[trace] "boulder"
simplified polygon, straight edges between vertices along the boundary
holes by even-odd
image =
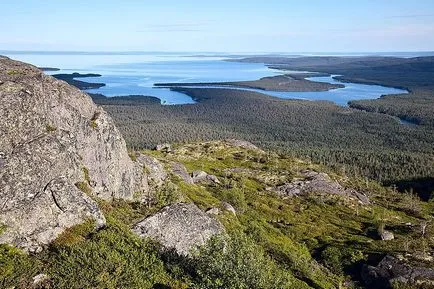
[[[362,270],[361,275],[363,282],[370,288],[391,288],[392,283],[400,283],[411,286],[419,285],[422,288],[433,288],[430,286],[434,286],[434,268],[429,268],[412,266],[404,261],[389,255],[386,255],[376,267],[365,265]]]
[[[218,215],[220,211],[218,208],[214,207],[209,209],[205,212],[208,214],[213,215]]]
[[[163,143],[165,144],[160,144],[155,147],[155,150],[158,151],[166,152],[167,153],[172,151],[171,145],[167,143]]]
[[[325,173],[320,173],[306,170],[301,173],[303,180],[295,180],[289,183],[276,187],[267,189],[274,192],[279,196],[284,199],[291,198],[295,196],[304,195],[311,193],[315,193],[335,195],[339,195],[349,197],[355,199],[360,203],[364,205],[370,204],[369,198],[363,194],[350,189],[347,189],[343,187],[337,182],[333,180]]]
[[[0,243],[8,243],[32,251],[40,249],[54,239],[67,228],[93,218],[98,226],[104,225],[104,219],[92,197],[108,200],[115,198],[133,200],[137,192],[143,193],[147,191],[147,180],[142,167],[129,158],[124,140],[112,120],[105,111],[95,105],[88,95],[69,85],[50,76],[45,75],[36,67],[2,57],[0,61],[0,224],[4,229],[0,237]]]
[[[224,142],[230,146],[243,148],[245,149],[258,151],[262,152],[264,152],[255,145],[247,141],[234,139],[228,139]]]
[[[212,182],[210,183],[220,184],[220,182],[218,178],[214,175],[207,174],[206,172],[202,171],[193,171],[192,175],[192,179],[193,183],[197,183],[205,181]]]
[[[236,215],[236,211],[234,207],[230,204],[226,202],[222,202],[221,204],[224,209],[225,210],[233,214],[234,215]]]
[[[186,256],[190,254],[192,250],[205,244],[211,237],[225,233],[224,227],[215,219],[211,217],[192,203],[178,203],[164,208],[154,215],[149,217],[138,223],[131,230],[142,238],[148,237],[157,241],[165,248],[169,250],[174,249],[178,254]]]
[[[191,177],[186,168],[183,164],[177,162],[173,162],[175,163],[172,163],[172,170],[173,174],[177,176],[183,180],[185,182],[189,184],[194,184],[192,177]]]
[[[394,234],[392,232],[385,230],[383,230],[380,234],[380,236],[383,241],[387,241],[395,239],[394,238]]]
[[[138,154],[140,155],[137,158],[137,162],[143,165],[148,173],[148,178],[149,184],[150,186],[154,186],[156,188],[160,187],[163,185],[167,178],[167,173],[162,163],[160,162],[155,158],[151,156],[142,154]]]

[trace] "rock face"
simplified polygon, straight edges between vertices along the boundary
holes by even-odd
[[[270,188],[269,190],[276,192],[280,197],[285,198],[289,198],[300,195],[304,195],[310,193],[317,193],[339,195],[351,197],[358,200],[358,202],[366,205],[370,203],[368,197],[356,191],[347,189],[343,187],[337,182],[332,180],[328,175],[324,173],[320,173],[312,171],[303,171],[302,174],[305,180],[298,180],[279,186],[275,188]]]
[[[111,119],[103,110],[95,105],[89,96],[63,82],[43,74],[40,70],[33,66],[1,57],[0,63],[0,225],[4,228],[0,238],[0,243],[10,243],[28,250],[34,250],[51,241],[66,228],[79,223],[88,218],[95,219],[98,225],[104,224],[104,218],[90,195],[107,200],[118,198],[131,200],[136,196],[147,191],[147,180],[142,167],[129,158],[124,140]]]
[[[153,216],[149,217],[135,225],[132,230],[141,237],[148,237],[157,240],[167,249],[174,249],[179,255],[188,255],[193,248],[204,245],[211,237],[225,232],[223,226],[216,220],[201,210],[195,205],[191,203],[179,203],[164,208]]]
[[[363,268],[361,276],[366,285],[370,288],[391,288],[391,284],[395,282],[405,284],[412,286],[417,285],[422,286],[419,288],[433,288],[430,286],[434,286],[434,269],[422,267],[414,267],[392,256],[386,256],[376,267],[370,266],[366,266]]]

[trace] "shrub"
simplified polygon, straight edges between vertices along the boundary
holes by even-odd
[[[326,267],[334,273],[338,275],[344,275],[346,269],[354,265],[358,262],[364,259],[365,257],[361,251],[355,249],[331,246],[329,246],[322,251],[321,256],[322,261]]]
[[[0,245],[0,288],[13,288],[17,287],[24,288],[29,288],[29,281],[33,276],[37,274],[41,264],[38,262],[32,262],[29,256],[17,249],[7,245]]]
[[[292,288],[291,283],[292,276],[290,272],[279,268],[273,260],[266,255],[262,248],[257,245],[251,240],[244,235],[239,234],[228,238],[214,238],[209,241],[207,245],[199,249],[193,263],[195,274],[193,281],[193,288],[213,289],[222,288],[229,289],[270,288]]]

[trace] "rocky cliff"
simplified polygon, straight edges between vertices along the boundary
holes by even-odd
[[[7,243],[16,245],[27,250],[37,250],[54,239],[65,229],[90,218],[95,220],[98,227],[104,225],[105,219],[94,200],[94,196],[105,200],[117,199],[138,200],[148,191],[147,180],[142,166],[130,160],[124,140],[112,120],[104,110],[94,104],[89,96],[63,82],[46,75],[34,66],[11,60],[5,57],[0,57],[0,226],[1,230],[0,243]]]

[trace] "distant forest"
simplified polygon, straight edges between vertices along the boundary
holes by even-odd
[[[342,79],[349,81],[380,84],[408,89],[410,94],[383,97],[377,100],[352,101],[349,107],[341,107],[326,101],[285,100],[250,91],[198,88],[172,88],[189,95],[199,103],[191,105],[162,106],[157,98],[139,96],[108,98],[101,95],[92,95],[93,99],[111,114],[130,146],[137,149],[153,147],[157,144],[166,142],[175,143],[232,138],[248,140],[262,147],[327,166],[348,175],[371,178],[387,184],[395,184],[407,190],[414,189],[428,199],[433,190],[434,178],[434,58],[429,57],[408,59],[376,57],[357,58],[309,57],[296,59],[250,58],[242,61],[270,63],[275,68],[307,70],[343,75]],[[399,122],[399,117],[419,124],[409,126]]]

